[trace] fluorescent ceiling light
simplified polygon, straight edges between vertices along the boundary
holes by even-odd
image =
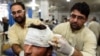
[[[25,5],[32,8],[32,10],[35,10],[35,7],[38,7],[39,5],[35,3],[35,0],[33,0],[29,3]]]
[[[70,2],[70,0],[65,0],[68,2]]]

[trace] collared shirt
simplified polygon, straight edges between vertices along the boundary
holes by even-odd
[[[97,45],[96,41],[97,43],[96,38],[92,31],[90,31],[87,27],[83,27],[83,28],[77,31],[73,32],[72,31],[70,25],[70,23],[68,22],[66,23],[64,23],[60,24],[53,29],[54,33],[60,34],[68,41],[70,45],[74,47],[74,48],[79,50],[79,52],[80,50],[83,55],[84,56],[96,56],[96,45]],[[67,56],[65,55],[60,53],[59,52],[57,56]]]
[[[25,37],[28,30],[28,26],[32,23],[37,25],[41,23],[43,23],[38,19],[26,19],[25,25],[23,29],[18,23],[16,23],[11,27],[9,28],[8,33],[9,42],[11,45],[14,44],[18,44],[22,46],[23,47]]]

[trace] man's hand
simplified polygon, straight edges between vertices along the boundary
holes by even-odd
[[[57,51],[58,51],[64,54],[68,55],[72,55],[74,52],[74,48],[70,45],[69,44],[67,41],[68,40],[63,39],[61,35],[56,34],[52,40],[48,42],[57,49]]]
[[[13,44],[12,47],[13,52],[18,56],[19,56],[20,52],[22,51],[21,46],[17,44]]]

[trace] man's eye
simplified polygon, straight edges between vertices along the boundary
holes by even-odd
[[[75,15],[71,15],[72,18],[75,18],[77,16]]]
[[[17,12],[12,12],[13,15],[17,14],[15,13]]]
[[[78,19],[84,19],[84,17],[80,16],[78,16]]]
[[[23,11],[20,10],[18,11],[17,12],[17,13],[21,13]]]

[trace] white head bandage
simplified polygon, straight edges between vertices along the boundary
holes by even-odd
[[[34,28],[28,28],[28,32],[27,32],[24,44],[32,45],[36,46],[45,47],[49,47],[50,46],[48,42],[49,41],[53,38],[53,33],[46,25],[47,28],[42,30]]]

